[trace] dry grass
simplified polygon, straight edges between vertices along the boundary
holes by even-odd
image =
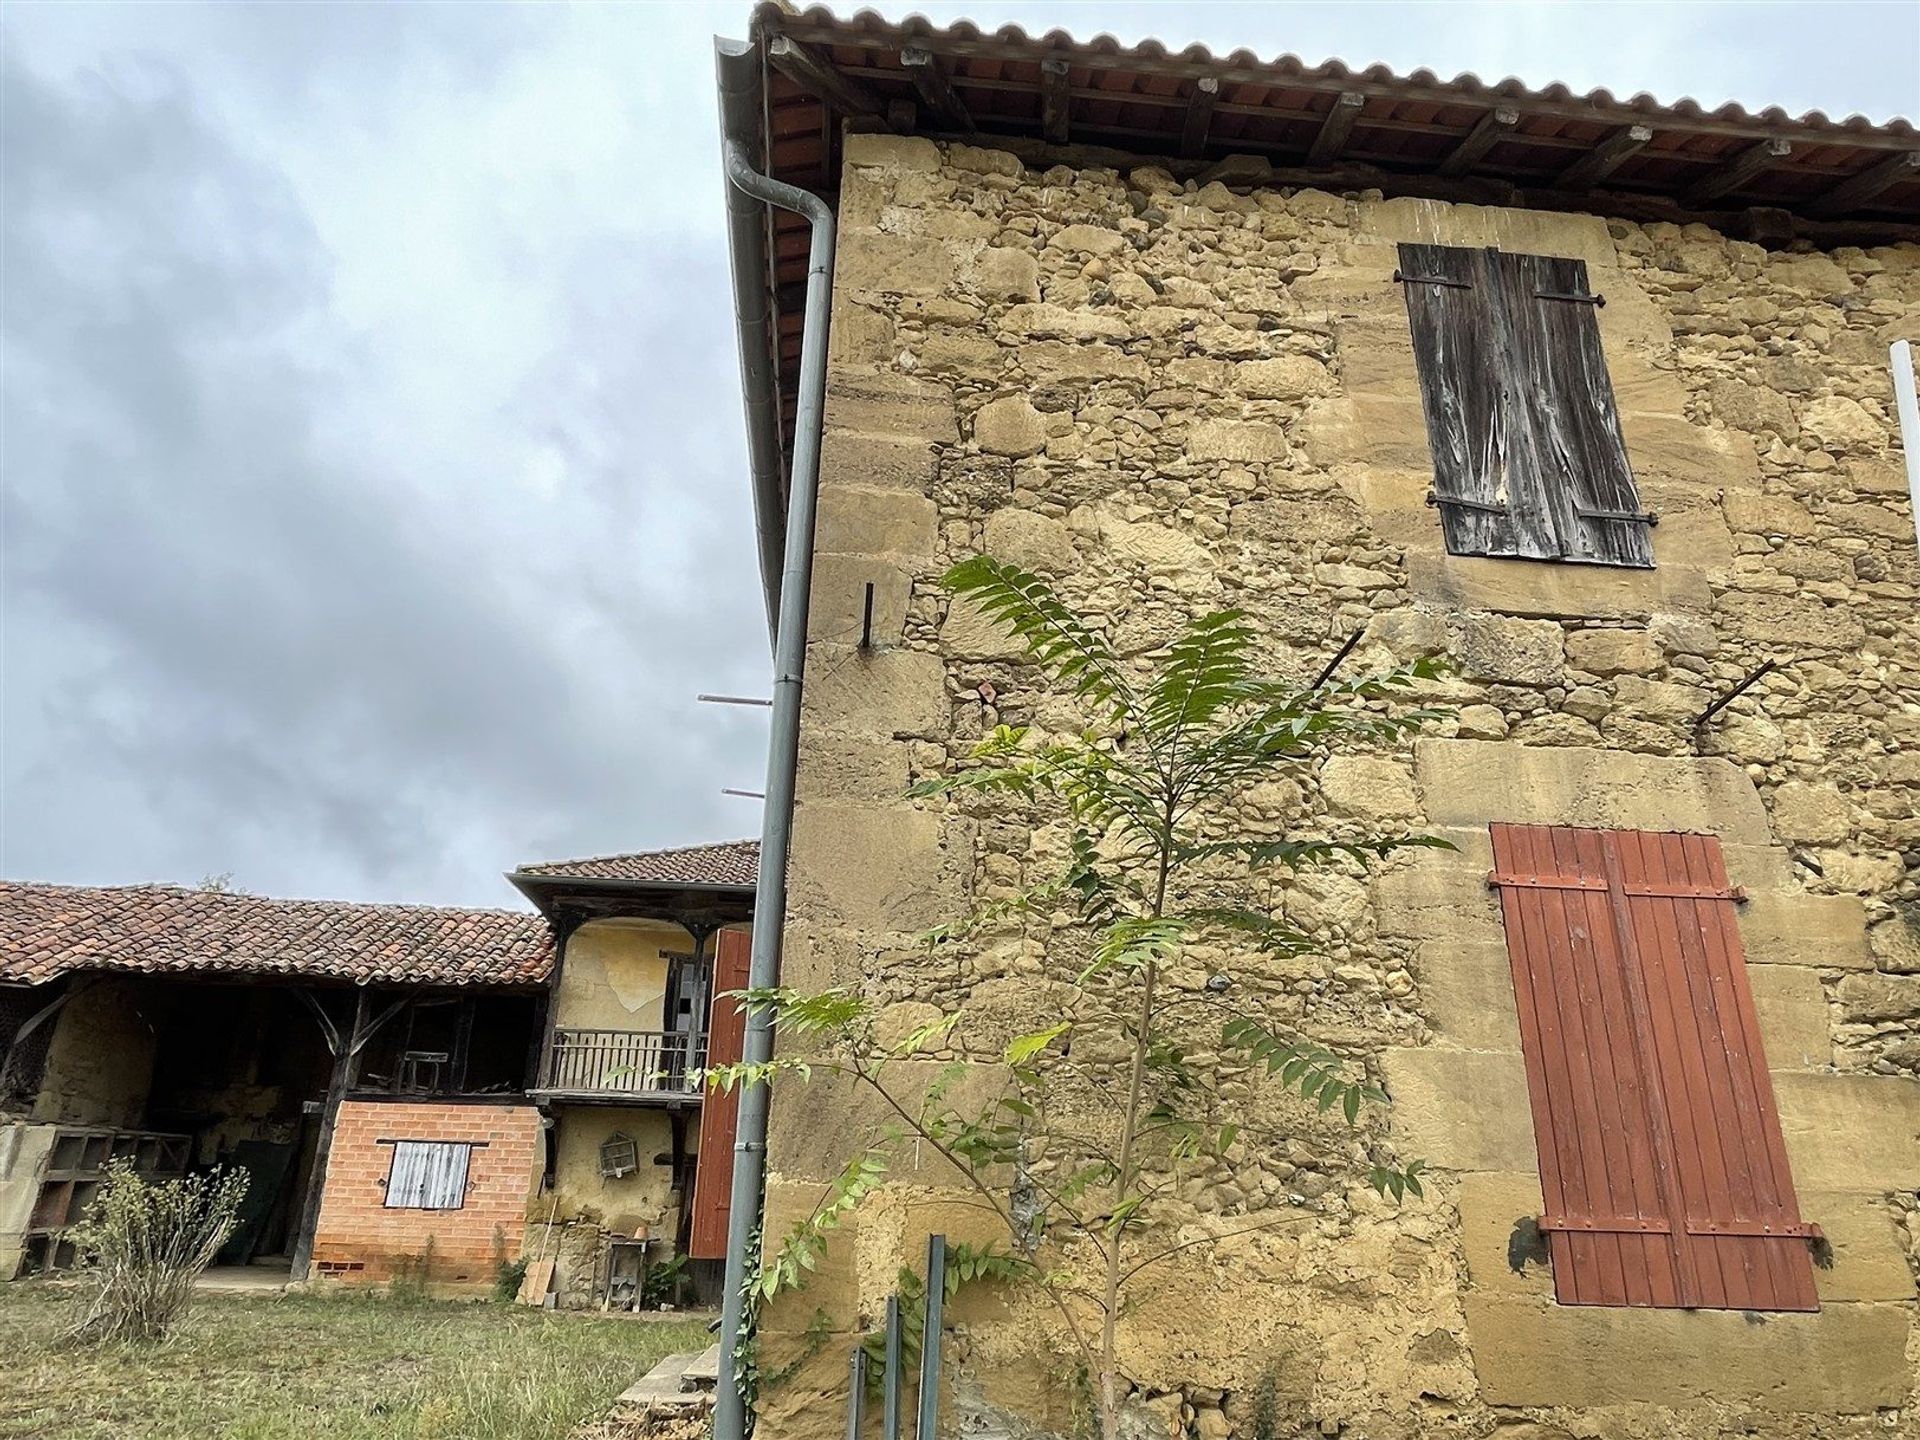
[[[0,1438],[55,1437],[67,1440],[412,1440],[564,1440],[575,1428],[604,1414],[617,1394],[667,1353],[704,1348],[710,1337],[698,1322],[645,1322],[551,1313],[494,1304],[398,1301],[368,1296],[201,1297],[174,1337],[162,1344],[77,1347],[59,1338],[75,1316],[73,1291],[29,1283],[0,1286]]]

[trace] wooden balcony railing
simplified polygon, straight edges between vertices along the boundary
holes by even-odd
[[[555,1092],[592,1095],[680,1098],[698,1096],[700,1088],[696,1073],[705,1065],[707,1036],[703,1033],[636,1031],[558,1027],[554,1029],[539,1088]]]

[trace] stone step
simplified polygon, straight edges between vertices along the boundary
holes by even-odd
[[[682,1372],[681,1381],[684,1389],[702,1389],[710,1391],[716,1387],[719,1375],[719,1348],[717,1342],[698,1355]]]
[[[700,1405],[710,1402],[710,1394],[703,1394],[696,1387],[698,1383],[689,1384],[686,1377],[689,1367],[702,1358],[699,1352],[686,1352],[667,1356],[620,1395],[615,1405],[615,1417],[637,1412],[663,1411]]]

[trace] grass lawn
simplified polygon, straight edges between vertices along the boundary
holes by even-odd
[[[647,1322],[545,1312],[502,1304],[405,1301],[375,1296],[200,1296],[176,1336],[159,1347],[75,1348],[58,1339],[77,1304],[71,1290],[28,1284],[0,1284],[0,1437],[20,1437],[260,1440],[388,1440],[563,1440],[579,1423],[601,1417],[618,1393],[667,1353],[704,1348],[710,1342],[703,1321]]]

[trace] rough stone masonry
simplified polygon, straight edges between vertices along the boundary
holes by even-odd
[[[1321,875],[1284,898],[1325,949],[1257,976],[1261,994],[1310,1036],[1363,1055],[1396,1103],[1374,1126],[1435,1170],[1423,1202],[1380,1202],[1345,1162],[1356,1142],[1300,1122],[1301,1142],[1184,1182],[1176,1228],[1194,1236],[1286,1212],[1298,1221],[1185,1252],[1123,1326],[1124,1364],[1167,1433],[1252,1436],[1253,1391],[1273,1386],[1280,1435],[1568,1437],[1920,1435],[1915,1275],[1920,1233],[1920,581],[1885,361],[1889,340],[1920,331],[1920,248],[1771,252],[1706,229],[1403,199],[1179,183],[1161,168],[1079,168],[918,137],[852,136],[846,150],[786,980],[859,987],[895,1032],[957,1005],[984,1077],[1005,1037],[1075,1010],[1060,936],[1041,915],[930,958],[912,932],[1047,876],[1062,836],[992,803],[909,803],[908,782],[953,764],[995,723],[1076,724],[1001,635],[931,582],[953,561],[984,550],[1044,573],[1135,660],[1208,608],[1242,606],[1266,638],[1276,672],[1308,676],[1356,629],[1356,670],[1443,651],[1457,671],[1433,692],[1458,718],[1405,750],[1337,756],[1310,778],[1257,791],[1245,820],[1337,835],[1406,825],[1460,845],[1358,880]],[[1832,1242],[1817,1315],[1558,1307],[1542,1265],[1509,1255],[1515,1223],[1543,1206],[1499,912],[1485,885],[1489,819],[1712,832],[1750,896],[1740,922],[1803,1211]],[[1582,258],[1607,302],[1598,319],[1641,499],[1660,514],[1651,571],[1449,557],[1426,497],[1433,475],[1395,259],[1402,240]],[[768,1317],[767,1363],[797,1366],[763,1398],[763,1435],[792,1440],[840,1430],[846,1350],[930,1229],[986,1239],[977,1213],[931,1164],[903,1175],[834,1240],[822,1274]],[[983,1290],[953,1309],[954,1419],[968,1435],[1066,1432],[1075,1389],[1039,1304]],[[874,1121],[850,1096],[822,1083],[775,1099],[768,1235],[807,1211]],[[1780,668],[1701,728],[1699,712],[1769,658]],[[866,585],[874,585],[876,647],[857,647]]]

